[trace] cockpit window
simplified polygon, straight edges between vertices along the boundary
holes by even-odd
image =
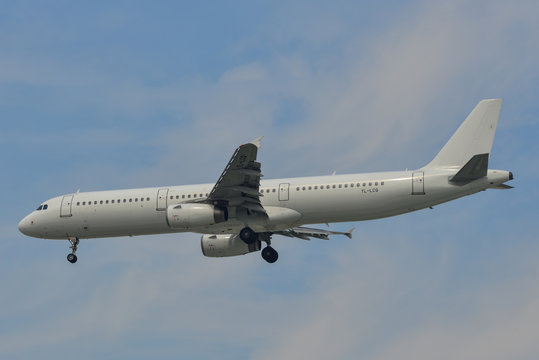
[[[46,210],[48,207],[48,205],[46,204],[44,205],[43,206],[43,210]]]
[[[43,206],[44,205],[41,205],[35,210],[38,211],[42,210]]]

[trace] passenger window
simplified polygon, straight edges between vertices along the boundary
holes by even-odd
[[[378,182],[375,182],[375,186],[378,186]]]
[[[103,204],[103,201],[101,199],[100,204]]]
[[[123,199],[123,202],[126,203],[128,201],[125,199]]]
[[[147,201],[150,201],[150,197],[147,197]]]
[[[372,186],[372,182],[369,182],[369,186]]]
[[[133,201],[138,202],[138,198],[134,198],[136,199]]]
[[[344,187],[347,188],[348,186],[348,184],[344,184]]]
[[[82,205],[86,205],[86,202],[82,202]]]
[[[129,202],[132,202],[132,199],[130,197]]]
[[[318,186],[314,186],[314,190],[317,190],[318,188]]]
[[[359,183],[358,182],[356,186],[359,187],[360,187],[361,184]]]
[[[182,199],[186,198],[185,197],[185,195],[182,195]]]
[[[382,187],[384,184],[383,180],[381,183]]]
[[[354,186],[353,182],[351,185],[350,183],[350,187],[354,187]]]
[[[188,198],[191,198],[191,196],[192,195],[188,194]]]
[[[310,186],[309,185],[308,190],[312,190],[312,187]]]
[[[77,206],[81,205],[80,204],[80,202],[77,202]]]
[[[275,188],[271,190],[273,191],[271,192],[274,192],[275,194],[276,190]]]
[[[363,187],[367,186],[366,185],[366,183],[363,183]]]
[[[111,203],[114,204],[115,202],[115,200],[111,200]]]
[[[342,188],[342,184],[340,184],[339,183],[338,188]]]
[[[336,185],[332,185],[332,188],[335,189],[336,187]]]
[[[330,185],[328,185],[327,184],[326,189],[330,189]]]
[[[106,204],[109,204],[109,200],[106,200]]]

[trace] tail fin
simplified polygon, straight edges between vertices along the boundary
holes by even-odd
[[[490,154],[502,103],[502,99],[489,99],[480,101],[437,155],[425,168],[453,168],[460,169],[470,161],[475,155]]]

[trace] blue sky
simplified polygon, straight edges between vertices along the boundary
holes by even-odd
[[[539,81],[539,7],[535,1],[491,1],[329,2],[295,1],[264,3],[233,1],[217,4],[206,2],[134,2],[2,1],[0,8],[0,160],[4,202],[0,218],[0,356],[11,359],[55,359],[74,352],[79,359],[213,358],[410,359],[537,359],[539,355],[539,254],[537,212]],[[229,259],[207,259],[200,254],[199,235],[187,234],[82,241],[76,266],[67,263],[68,242],[33,239],[17,233],[17,222],[45,199],[72,191],[215,182],[236,146],[264,134],[259,156],[266,178],[418,168],[429,161],[480,99],[501,96],[504,100],[489,167],[511,170],[515,175],[513,191],[488,191],[428,210],[378,221],[331,225],[339,231],[355,226],[354,238],[307,242],[282,238],[273,241],[281,256],[275,265],[265,264],[257,253]]]

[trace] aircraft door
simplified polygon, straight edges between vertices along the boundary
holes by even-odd
[[[72,215],[71,208],[72,210],[72,204],[73,196],[75,195],[67,195],[62,198],[62,200],[60,212],[60,217],[71,217]]]
[[[160,189],[158,190],[157,199],[157,205],[156,210],[160,211],[165,210],[166,210],[167,206],[167,203],[168,189]]]
[[[424,182],[424,173],[425,172],[422,171],[418,172],[414,172],[412,175],[412,195],[425,195]]]
[[[288,183],[283,183],[279,185],[279,201],[288,201],[289,199],[289,188],[290,184]]]

